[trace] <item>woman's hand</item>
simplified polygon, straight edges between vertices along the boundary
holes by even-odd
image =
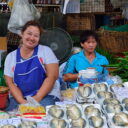
[[[59,72],[58,64],[47,64],[45,65],[46,71],[46,78],[43,83],[41,87],[35,96],[33,96],[34,99],[39,102],[51,91],[54,85],[55,81],[56,80],[57,80]]]
[[[67,73],[66,75],[65,73],[63,77],[64,81],[74,81],[78,79],[78,74]]]
[[[8,76],[5,76],[6,84],[7,84],[9,88],[11,93],[18,103],[21,104],[27,103],[27,100],[25,100],[20,89],[14,84],[13,80],[14,79]]]

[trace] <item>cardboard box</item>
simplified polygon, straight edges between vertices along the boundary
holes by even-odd
[[[6,50],[7,52],[7,38],[5,37],[0,37],[0,50]]]

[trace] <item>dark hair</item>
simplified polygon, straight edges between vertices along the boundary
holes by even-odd
[[[29,21],[23,26],[21,31],[23,32],[30,26],[34,26],[38,28],[40,32],[40,36],[42,34],[43,30],[43,29],[37,21],[31,20],[33,21]]]
[[[98,42],[98,37],[96,33],[94,31],[90,30],[87,30],[83,31],[83,32],[80,36],[80,43],[85,43],[83,42],[87,41],[90,36],[94,37],[97,42]]]

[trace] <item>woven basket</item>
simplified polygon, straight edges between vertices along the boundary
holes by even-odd
[[[113,8],[111,3],[110,0],[88,0],[84,1],[84,2],[80,4],[80,11],[83,12],[108,12],[113,11]]]
[[[76,14],[70,14],[68,15],[67,16],[67,21],[66,19],[67,25],[67,30],[68,32],[82,30],[90,29],[94,30],[95,28],[95,16],[93,15],[86,15],[82,14],[84,15]]]
[[[101,47],[107,50],[112,53],[119,53],[128,51],[128,32],[121,32],[115,31],[101,30],[102,31],[98,31],[97,33],[99,36],[99,43]]]

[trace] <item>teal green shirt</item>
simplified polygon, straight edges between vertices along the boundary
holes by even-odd
[[[90,67],[94,67],[99,73],[108,74],[108,71],[100,65],[108,65],[109,63],[106,57],[96,52],[94,53],[96,53],[96,57],[95,58],[92,62],[92,63],[89,62],[87,58],[84,54],[84,53],[83,49],[82,51],[78,53],[71,56],[68,61],[66,65],[64,70],[64,74],[70,73],[75,74],[76,74],[81,70],[85,70]],[[77,87],[78,85],[76,81],[72,81],[74,82],[70,82],[69,84],[71,87],[72,88]]]

